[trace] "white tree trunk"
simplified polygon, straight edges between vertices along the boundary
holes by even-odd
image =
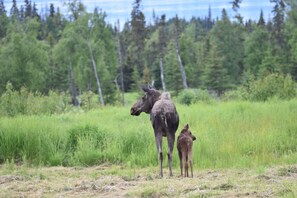
[[[185,70],[180,57],[179,52],[178,39],[177,30],[175,26],[175,48],[176,54],[178,61],[179,68],[181,73],[182,78],[183,88],[186,89],[188,88],[186,76]]]
[[[74,106],[78,106],[79,104],[77,97],[78,93],[77,92],[74,78],[73,69],[72,63],[70,57],[69,59],[69,67],[70,73],[69,71],[70,85],[70,89],[72,101],[72,103]]]
[[[120,30],[120,26],[119,19],[117,23],[118,27],[118,36],[117,34],[118,40],[118,45],[119,61],[120,73],[121,81],[121,85],[122,101],[122,106],[126,105],[125,104],[124,93],[124,79],[123,66],[122,62],[123,58],[122,59],[123,55],[122,52],[122,48],[120,40],[120,36],[119,32]]]
[[[162,85],[163,91],[166,91],[166,87],[164,77],[163,63],[163,59],[161,57],[160,59],[160,72]]]
[[[91,59],[94,72],[97,84],[98,91],[99,97],[99,101],[100,99],[101,105],[104,107],[105,106],[103,97],[101,87],[100,81],[99,77],[97,73],[97,69],[96,62],[95,62],[92,48],[91,44],[88,40],[87,42],[90,52],[90,57]]]

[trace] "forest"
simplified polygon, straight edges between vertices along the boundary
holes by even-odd
[[[158,89],[171,91],[174,96],[183,94],[187,97],[193,92],[206,93],[218,98],[236,98],[260,101],[264,101],[271,97],[277,97],[283,99],[296,97],[297,63],[297,5],[295,1],[285,0],[271,0],[274,5],[271,19],[265,21],[262,11],[259,15],[259,19],[255,21],[243,18],[240,14],[240,1],[233,1],[233,10],[236,14],[235,18],[230,18],[226,10],[222,9],[221,18],[213,18],[210,6],[208,16],[202,17],[193,17],[188,21],[177,16],[167,19],[165,15],[157,16],[153,13],[153,21],[147,22],[142,11],[141,0],[134,0],[130,18],[125,24],[106,24],[106,13],[100,9],[100,3],[91,14],[87,12],[84,4],[80,1],[75,0],[66,2],[70,14],[66,16],[54,4],[50,4],[50,9],[41,17],[35,3],[28,0],[24,0],[24,5],[18,7],[16,0],[12,0],[12,8],[5,8],[3,0],[0,0],[0,93],[2,103],[10,100],[11,94],[17,94],[21,99],[23,95],[35,97],[54,95],[61,96],[69,96],[68,102],[75,106],[84,105],[79,96],[88,95],[96,96],[96,102],[103,106],[107,104],[124,104],[124,98],[120,93],[137,92],[142,84],[152,84]]]
[[[5,7],[4,0],[0,1],[0,197],[223,197],[297,197],[297,85],[297,0],[269,0],[274,6],[270,19],[265,20],[263,12],[259,12],[258,20],[245,19],[240,13],[242,0],[232,0],[232,14],[223,9],[220,17],[213,18],[211,6],[206,17],[192,17],[189,21],[177,16],[168,19],[166,15],[158,16],[152,11],[152,21],[146,21],[141,0],[133,0],[130,19],[123,23],[110,24],[106,22],[107,13],[100,9],[100,3],[91,14],[80,0],[67,0],[67,14],[54,4],[50,4],[48,11],[41,15],[33,1],[27,0],[20,6],[13,0],[11,8]],[[158,177],[158,159],[154,135],[149,116],[144,113],[132,118],[130,108],[139,96],[143,85],[151,85],[158,89],[170,92],[180,118],[179,126],[175,138],[179,135],[186,122],[197,139],[193,144],[193,157],[194,177],[189,179],[180,176],[178,153],[175,146],[173,153],[173,178],[168,175],[167,140],[163,139],[164,163],[164,179]]]

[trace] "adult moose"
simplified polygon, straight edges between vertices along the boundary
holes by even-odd
[[[178,127],[179,123],[179,117],[174,104],[170,97],[169,93],[163,93],[153,88],[147,87],[143,87],[143,91],[145,92],[144,96],[133,105],[131,109],[131,115],[138,116],[143,112],[150,114],[150,117],[154,131],[157,148],[160,168],[160,172],[159,173],[160,177],[163,177],[163,173],[162,166],[163,162],[162,143],[162,136],[167,137],[168,145],[168,157],[170,176],[173,176],[172,171],[172,153],[174,146],[175,137],[175,133]]]

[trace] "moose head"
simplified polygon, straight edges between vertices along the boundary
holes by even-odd
[[[153,88],[149,87],[144,87],[142,88],[145,93],[140,100],[139,100],[132,106],[130,111],[131,115],[138,116],[143,112],[148,113],[148,115],[151,111],[155,103],[159,98],[161,94],[161,92]]]

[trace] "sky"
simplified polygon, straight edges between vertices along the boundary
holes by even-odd
[[[189,19],[193,16],[198,17],[203,17],[207,16],[209,7],[211,7],[212,15],[213,18],[219,17],[220,19],[222,9],[225,8],[230,18],[234,17],[235,13],[232,9],[231,0],[142,0],[142,11],[145,15],[147,23],[152,22],[153,10],[158,17],[165,13],[167,19],[174,17],[177,14],[181,18]],[[80,0],[86,6],[87,10],[92,12],[96,6],[106,12],[107,16],[106,21],[111,24],[114,24],[119,19],[122,26],[128,19],[129,21],[134,0]],[[258,20],[262,8],[264,13],[264,17],[266,21],[272,17],[271,10],[272,12],[273,4],[268,0],[243,0],[238,11],[244,18],[244,20],[252,19],[253,20]],[[60,7],[60,10],[65,14],[67,14],[67,8],[64,3],[69,0],[30,0],[36,3],[39,12],[44,12],[48,9],[50,4],[53,3],[55,7]],[[9,14],[12,0],[3,0]],[[24,0],[17,0],[18,7],[24,4]]]

